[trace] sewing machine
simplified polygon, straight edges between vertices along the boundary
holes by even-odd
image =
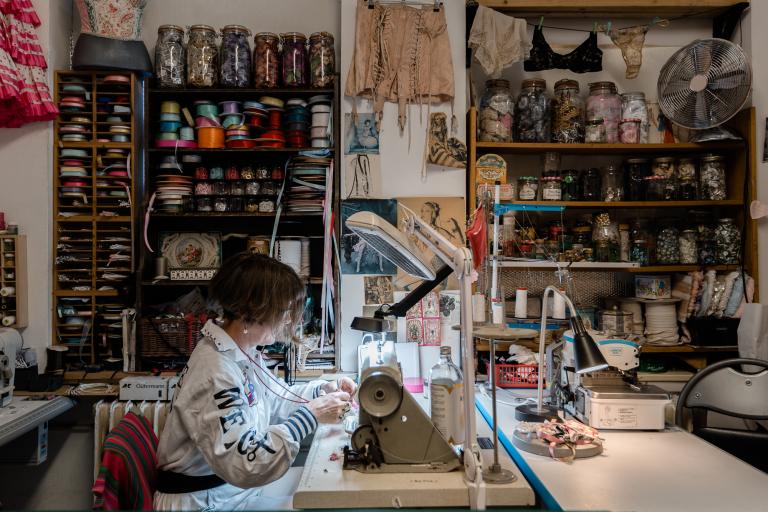
[[[5,407],[11,403],[13,392],[16,356],[22,345],[22,340],[20,335],[17,330],[12,329],[0,328],[0,407]]]
[[[670,402],[668,394],[656,386],[639,384],[636,374],[636,369],[639,365],[639,345],[631,340],[592,331],[590,333],[609,365],[607,369],[589,373],[577,374],[574,370],[573,334],[571,330],[564,332],[559,378],[564,410],[586,424],[599,429],[663,430],[665,423],[665,409]]]
[[[393,343],[379,340],[361,347],[361,366],[359,372],[359,388],[358,393],[359,413],[356,427],[351,437],[351,446],[344,449],[344,468],[369,473],[422,473],[449,472],[461,466],[461,461],[451,446],[443,437],[419,404],[403,386],[402,375]]]

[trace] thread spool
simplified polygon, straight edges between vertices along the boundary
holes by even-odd
[[[641,303],[634,301],[620,301],[620,310],[629,313],[633,314],[632,329],[632,334],[638,335],[642,335],[644,324]]]
[[[554,294],[553,311],[553,319],[566,319],[566,314],[565,299],[559,294]],[[560,289],[561,293],[565,293],[565,289]]]
[[[300,270],[301,268],[300,277],[310,277],[310,240],[307,238],[301,238],[301,259]]]
[[[301,271],[301,242],[298,240],[280,240],[278,243],[278,260],[289,266],[299,275]]]
[[[167,276],[168,272],[168,259],[164,257],[159,257],[155,259],[155,278],[163,278]]]
[[[646,337],[648,343],[655,344],[677,344],[679,340],[676,310],[675,304],[671,302],[656,303],[648,302],[645,305]]]
[[[13,326],[16,322],[15,316],[11,315],[7,316],[2,317],[2,325],[5,327],[9,327]]]
[[[259,237],[249,237],[247,244],[247,250],[254,254],[258,254],[269,255],[269,242],[267,239]]]
[[[191,127],[182,127],[180,130],[180,136],[181,140],[190,141],[194,141],[195,139],[195,133],[193,128]]]
[[[527,306],[528,292],[527,288],[517,288],[515,298],[515,307],[514,314],[515,318],[521,318],[519,319],[527,318]]]
[[[502,325],[504,322],[504,307],[502,299],[494,299],[491,304],[492,318],[492,323],[496,325]]]
[[[0,296],[5,297],[11,297],[15,295],[15,288],[11,286],[6,287],[0,288]]]
[[[485,297],[482,293],[477,293],[472,296],[472,301],[473,323],[486,323],[486,316]]]
[[[59,345],[46,348],[47,356],[46,373],[63,372],[65,369],[65,364],[64,362],[66,354],[68,351],[68,347]]]

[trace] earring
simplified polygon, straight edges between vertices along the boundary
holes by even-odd
[[[244,323],[243,334],[248,334],[248,327],[246,323],[245,325]]]

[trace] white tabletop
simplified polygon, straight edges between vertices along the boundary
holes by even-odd
[[[671,510],[710,511],[738,510],[743,511],[768,511],[768,475],[693,435],[673,427],[661,432],[602,430],[601,435],[605,440],[603,455],[579,460],[571,464],[517,450],[510,442],[516,423],[514,416],[513,394],[502,389],[498,394],[498,408],[500,440],[541,498],[544,508],[560,510],[663,511]],[[484,416],[490,421],[491,401],[487,395],[478,393],[477,404]],[[514,394],[519,396],[527,392],[515,389]]]
[[[28,400],[24,398],[14,397],[9,405],[0,409],[0,446],[9,442],[73,407],[73,400],[63,397],[57,397],[51,400]]]

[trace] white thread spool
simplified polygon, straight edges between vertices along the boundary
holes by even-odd
[[[15,324],[16,321],[15,316],[4,316],[2,319],[2,325],[6,327],[9,327]]]
[[[566,319],[566,312],[565,301],[564,297],[559,294],[555,293],[554,295],[553,310],[553,319]],[[559,289],[564,295],[565,293],[565,289]]]
[[[648,343],[655,344],[677,344],[679,340],[675,303],[655,303],[649,302],[645,304],[646,312],[645,318],[646,320],[646,336]]]
[[[642,335],[644,324],[641,304],[635,301],[634,301],[620,301],[620,310],[626,312],[633,314],[632,327],[632,333],[636,335]]]
[[[515,318],[523,319],[527,318],[527,306],[528,292],[527,288],[517,288],[515,296],[515,305],[514,314]]]
[[[492,316],[492,323],[496,325],[502,325],[504,322],[504,308],[502,300],[493,300],[491,304]]]
[[[477,293],[472,296],[473,323],[486,323],[486,314],[485,297],[482,293]]]
[[[0,296],[5,297],[11,297],[15,295],[15,288],[10,286],[6,287],[0,288]]]
[[[278,260],[289,266],[299,275],[301,271],[301,241],[297,240],[280,240],[278,243]]]

